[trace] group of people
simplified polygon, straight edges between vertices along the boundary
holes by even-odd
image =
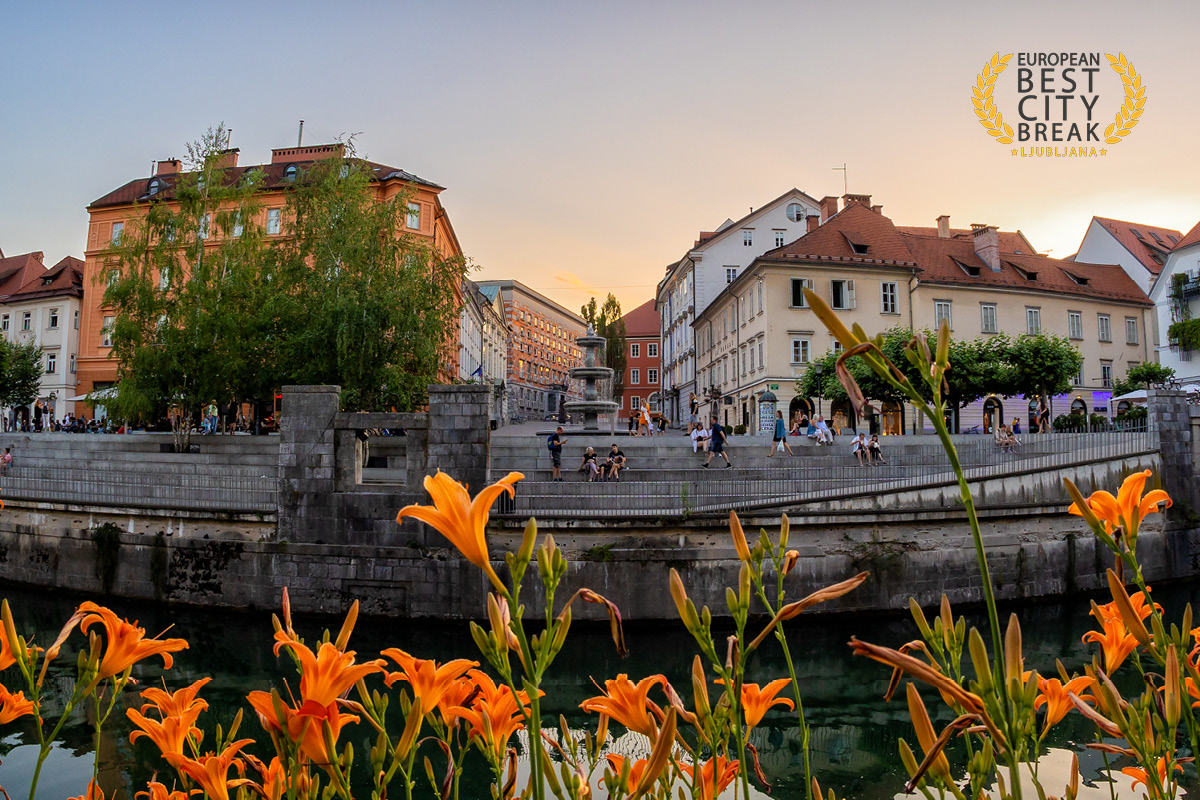
[[[593,447],[587,446],[576,471],[586,473],[588,482],[603,481],[620,481],[620,474],[627,466],[626,456],[614,442],[604,461],[600,462]],[[552,482],[562,482],[561,471],[561,461],[563,445],[569,440],[563,435],[564,428],[560,426],[547,438],[547,445],[552,461]]]
[[[872,434],[868,440],[865,433],[858,433],[852,442],[852,452],[856,457],[860,465],[875,466],[873,465],[886,463],[879,443],[878,435]]]
[[[655,434],[662,435],[669,423],[668,419],[660,414],[656,423],[647,406],[643,406],[631,412],[629,418],[629,431],[631,435],[644,436],[650,436]]]

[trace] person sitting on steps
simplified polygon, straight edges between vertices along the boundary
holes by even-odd
[[[626,467],[626,457],[615,442],[613,443],[604,465],[601,470],[601,477],[606,480],[620,481],[619,472]]]
[[[588,476],[588,482],[594,482],[600,471],[597,461],[595,452],[593,448],[589,446],[586,449],[577,471],[586,472]]]

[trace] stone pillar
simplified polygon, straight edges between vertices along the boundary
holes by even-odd
[[[492,388],[486,385],[430,385],[429,390],[429,406],[425,474],[432,474],[439,469],[457,480],[468,484],[472,493],[479,492],[490,480],[490,427]]]
[[[1197,493],[1192,436],[1191,414],[1186,392],[1175,390],[1150,389],[1147,395],[1148,421],[1151,431],[1157,432],[1162,465],[1159,477],[1163,487],[1172,497],[1177,511],[1186,514],[1188,506],[1193,513],[1197,506]]]
[[[281,426],[278,462],[279,507],[278,512],[278,536],[293,543],[318,539],[335,524],[333,493],[335,489],[335,417],[338,412],[340,387],[327,385],[311,386],[285,386],[282,391]]]

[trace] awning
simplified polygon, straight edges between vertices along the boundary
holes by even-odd
[[[98,390],[88,394],[77,395],[66,399],[69,402],[88,401],[103,402],[103,401],[115,399],[116,395],[116,391],[115,387],[110,387]]]

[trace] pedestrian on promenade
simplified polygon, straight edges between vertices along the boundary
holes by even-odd
[[[1014,418],[1011,428],[1011,432],[1015,435],[1020,435],[1021,431],[1019,418]]]
[[[1039,400],[1038,413],[1037,411],[1038,433],[1046,433],[1050,432],[1050,413],[1048,407],[1044,398]]]
[[[10,447],[6,447],[2,457],[0,457],[0,475],[5,475],[11,467],[13,460]]]
[[[586,472],[588,476],[588,482],[594,482],[600,471],[597,461],[594,449],[588,445],[583,455],[577,471]]]
[[[43,428],[44,407],[40,398],[35,404],[33,418],[34,416],[34,432],[41,432]]]
[[[777,411],[777,416],[775,421],[773,439],[768,457],[773,457],[777,449],[786,451],[789,456],[794,455],[787,441],[787,437],[788,431],[783,416],[782,411]]]
[[[630,412],[628,419],[628,430],[630,435],[634,435],[637,424],[638,416],[636,410]]]
[[[702,427],[699,417],[699,401],[695,394],[696,393],[692,393],[689,402],[689,426],[688,433],[691,434],[693,430]]]
[[[551,434],[547,441],[547,446],[552,458],[552,481],[558,482],[562,482],[560,471],[561,469],[561,463],[562,445],[568,440],[562,436],[564,430],[562,426],[558,426],[553,434]]]
[[[726,442],[726,435],[724,429],[720,424],[716,416],[712,417],[711,434],[709,442],[709,454],[707,459],[702,466],[708,468],[715,455],[719,455],[726,461],[726,468],[732,468],[732,465],[724,449]]]

